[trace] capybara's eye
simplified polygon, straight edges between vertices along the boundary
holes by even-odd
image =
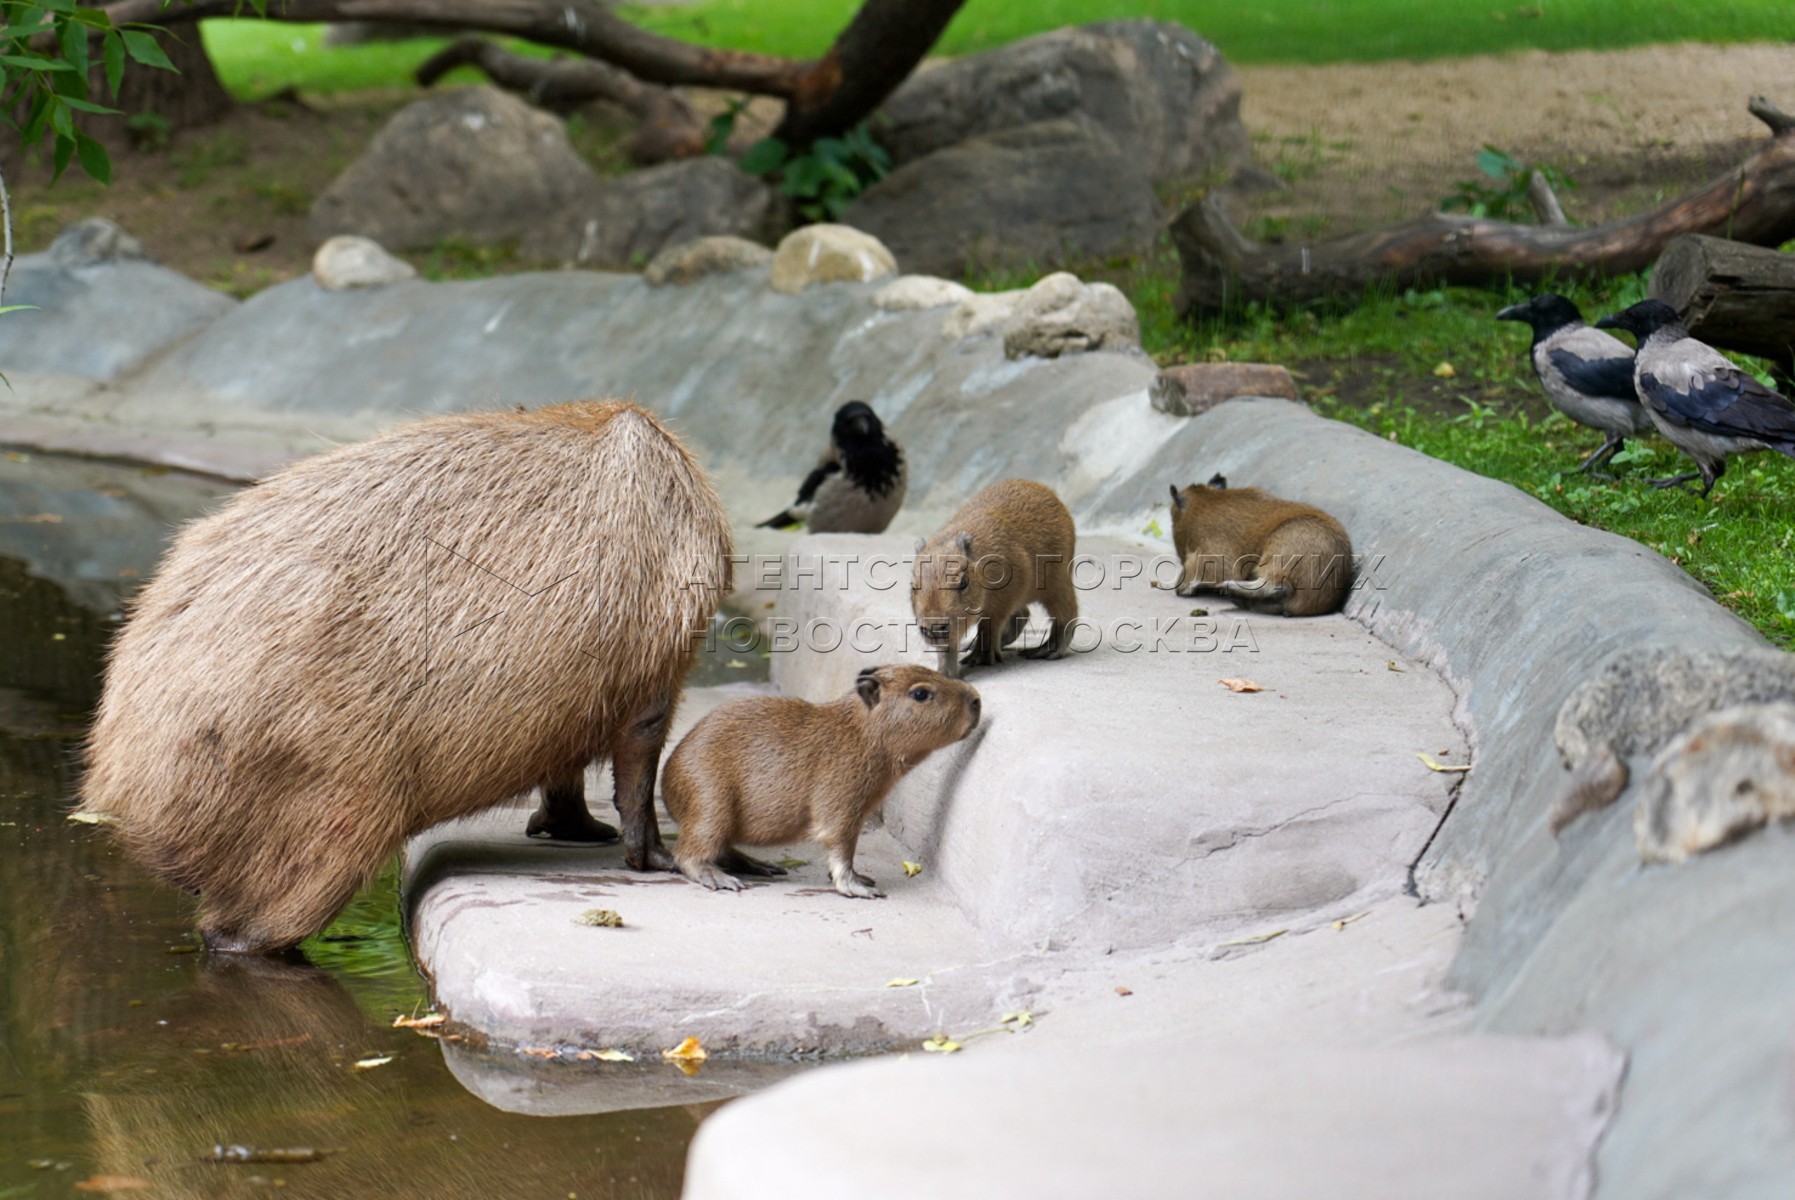
[[[962,591],[968,590],[969,582],[969,575],[962,574],[957,584],[957,590]]]
[[[912,700],[918,702],[925,702],[932,698],[933,693],[927,687],[918,687],[911,690],[909,694]]]

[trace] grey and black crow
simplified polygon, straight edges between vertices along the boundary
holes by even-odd
[[[1638,340],[1634,379],[1640,400],[1663,436],[1694,459],[1699,471],[1650,482],[1653,487],[1678,486],[1699,477],[1703,484],[1700,494],[1706,498],[1732,454],[1772,448],[1795,459],[1795,404],[1766,386],[1711,347],[1689,336],[1676,310],[1660,300],[1644,300],[1597,322],[1597,328],[1615,328],[1633,333]]]
[[[811,532],[883,532],[904,500],[907,483],[906,467],[899,447],[886,434],[879,418],[867,404],[854,400],[838,408],[833,421],[829,448],[803,482],[795,501],[788,509],[760,524],[771,529],[805,522]]]
[[[1608,439],[1578,465],[1577,471],[1592,472],[1624,447],[1624,438],[1650,430],[1652,421],[1639,402],[1634,382],[1634,350],[1623,342],[1586,324],[1577,306],[1561,295],[1545,293],[1496,313],[1497,320],[1525,321],[1534,332],[1529,357],[1551,405],[1576,423],[1604,432]]]

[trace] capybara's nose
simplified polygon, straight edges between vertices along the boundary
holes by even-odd
[[[936,644],[942,644],[949,640],[950,633],[950,626],[946,618],[921,622],[922,634],[927,641]]]

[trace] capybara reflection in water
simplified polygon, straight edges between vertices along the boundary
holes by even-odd
[[[616,402],[582,402],[526,411],[435,418],[303,461],[238,494],[222,510],[183,529],[137,599],[110,655],[102,699],[88,744],[82,808],[109,817],[131,852],[172,882],[201,894],[199,929],[213,950],[275,952],[322,928],[406,837],[542,786],[546,798],[530,830],[592,840],[617,836],[585,811],[581,780],[588,761],[611,760],[627,861],[634,869],[674,869],[653,817],[657,762],[694,648],[729,583],[730,526],[703,471],[682,445],[643,408]]]

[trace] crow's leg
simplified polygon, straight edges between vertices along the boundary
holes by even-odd
[[[1689,472],[1670,477],[1659,479],[1647,480],[1648,486],[1657,489],[1665,489],[1673,487],[1681,487],[1689,482],[1703,477],[1701,472]]]
[[[1624,436],[1611,434],[1598,449],[1584,458],[1576,469],[1576,473],[1586,473],[1598,478],[1613,478],[1613,476],[1597,470],[1625,446]]]

